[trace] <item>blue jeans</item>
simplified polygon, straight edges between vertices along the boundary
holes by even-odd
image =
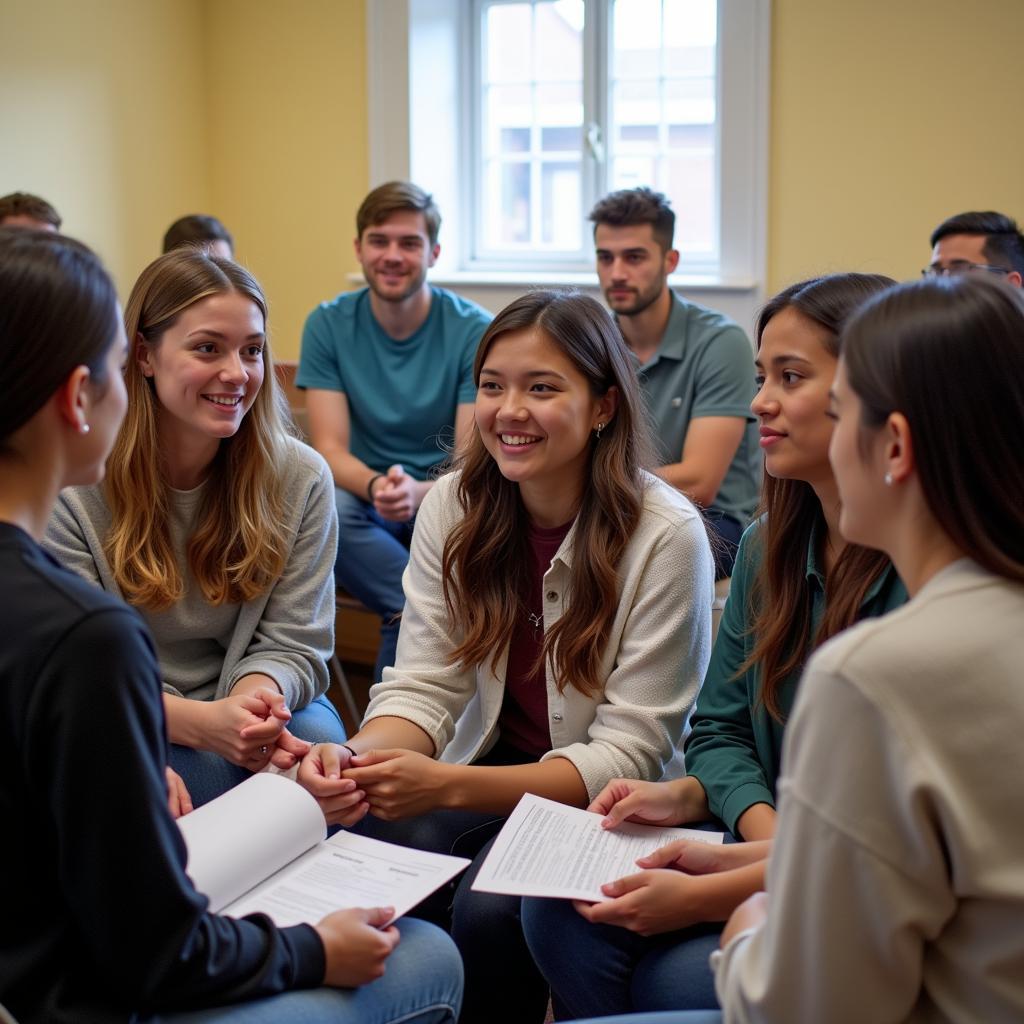
[[[465,992],[461,1020],[462,1024],[543,1024],[548,996],[548,986],[534,963],[524,938],[520,918],[521,898],[473,891],[470,887],[506,816],[470,811],[440,810],[402,821],[387,822],[368,816],[356,826],[353,831],[404,846],[470,858],[472,862],[462,877],[443,887],[412,911],[414,915],[449,928],[462,957],[465,971]],[[526,763],[535,759],[500,743],[475,763],[492,765]]]
[[[588,923],[567,900],[524,898],[522,902],[522,926],[530,952],[550,987],[557,1020],[643,1012],[635,1024],[661,1021],[660,1011],[718,1010],[718,1003],[708,957],[718,946],[724,923],[704,923],[657,936],[644,937],[619,926]],[[713,819],[690,826],[705,831],[724,831],[725,844],[737,841],[719,820]],[[704,1016],[675,1013],[670,1019],[691,1024],[703,1024]],[[707,1021],[719,1020],[712,1015]]]
[[[713,1009],[718,1007],[709,960],[710,953],[718,947],[722,923],[706,924],[647,938],[619,926],[589,923],[567,900],[524,898],[522,902],[522,926],[530,952],[550,986],[559,1020],[646,1011]]]
[[[374,672],[374,682],[379,681],[384,667],[394,665],[401,613],[405,605],[402,577],[407,564],[415,519],[402,523],[386,520],[379,516],[372,505],[342,488],[335,487],[339,523],[338,550],[335,566],[335,579],[337,584],[382,618],[379,652]]]
[[[462,994],[462,964],[452,941],[438,929],[421,921],[403,919],[398,924],[402,939],[387,961],[385,976],[357,989],[322,988],[294,991],[251,1002],[190,1012],[161,1015],[151,1024],[319,1024],[324,1021],[346,1024],[454,1024],[458,1017]]]
[[[232,763],[212,752],[171,743],[169,757],[170,765],[183,779],[195,806],[201,806],[248,778],[252,773],[247,769]],[[347,737],[338,713],[326,696],[320,696],[300,711],[294,711],[288,728],[292,734],[311,743],[326,742],[343,743]]]

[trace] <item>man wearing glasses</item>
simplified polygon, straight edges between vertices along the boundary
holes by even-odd
[[[932,247],[932,262],[922,272],[923,276],[940,276],[972,272],[997,274],[1004,277],[1012,285],[1019,288],[1024,280],[1024,236],[1013,219],[994,211],[981,212],[967,212],[948,218],[933,231],[930,240]]]

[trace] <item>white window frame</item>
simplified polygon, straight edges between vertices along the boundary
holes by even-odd
[[[474,287],[503,293],[541,284],[596,287],[596,275],[591,269],[559,267],[552,262],[482,267],[472,261],[472,234],[468,220],[472,213],[476,154],[466,128],[473,123],[472,66],[473,0],[366,0],[369,169],[370,187],[392,179],[412,179],[434,193],[442,213],[441,256],[431,278],[468,294]],[[719,265],[707,273],[683,272],[669,281],[699,301],[718,296],[716,305],[749,326],[758,303],[763,300],[766,253],[771,0],[719,0],[718,100],[716,121],[718,134]],[[606,80],[593,81],[598,95],[584,98],[589,110],[606,103]],[[587,32],[602,31],[595,22],[589,22]]]

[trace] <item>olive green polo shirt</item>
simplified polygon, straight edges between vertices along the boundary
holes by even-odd
[[[756,802],[775,806],[775,788],[780,769],[784,724],[771,717],[758,699],[761,673],[757,665],[739,673],[754,648],[752,591],[763,553],[758,537],[762,522],[760,518],[745,531],[739,545],[729,592],[707,672],[691,720],[691,731],[684,746],[686,772],[699,780],[706,791],[710,810],[735,834],[737,820]],[[859,609],[859,619],[880,616],[907,602],[907,591],[891,565],[869,588]],[[817,538],[812,534],[804,573],[811,607],[812,637],[823,616],[825,605],[825,574],[817,558]],[[804,666],[782,681],[777,701],[785,719],[790,715]]]
[[[702,417],[740,417],[746,424],[743,437],[712,505],[746,527],[758,504],[763,460],[759,449],[757,423],[749,407],[755,393],[755,373],[753,349],[742,329],[725,315],[684,300],[672,292],[672,307],[667,327],[655,355],[641,367],[637,361],[639,379],[654,426],[658,465],[681,462],[684,442],[691,420]]]

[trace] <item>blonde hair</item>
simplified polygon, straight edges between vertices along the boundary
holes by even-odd
[[[253,301],[267,320],[267,303],[258,282],[242,267],[194,248],[168,252],[149,265],[136,282],[125,309],[126,332],[132,351],[125,372],[128,395],[127,414],[108,461],[104,488],[113,523],[105,542],[105,553],[124,598],[130,603],[156,611],[171,606],[184,595],[184,575],[174,556],[169,525],[169,490],[158,445],[156,407],[159,399],[134,354],[139,341],[154,348],[187,308],[212,295],[235,292]],[[287,550],[284,509],[283,472],[290,417],[276,377],[269,344],[263,346],[264,381],[235,436],[220,441],[194,531],[187,544],[187,565],[207,601],[214,605],[251,600],[271,586],[284,568]]]

